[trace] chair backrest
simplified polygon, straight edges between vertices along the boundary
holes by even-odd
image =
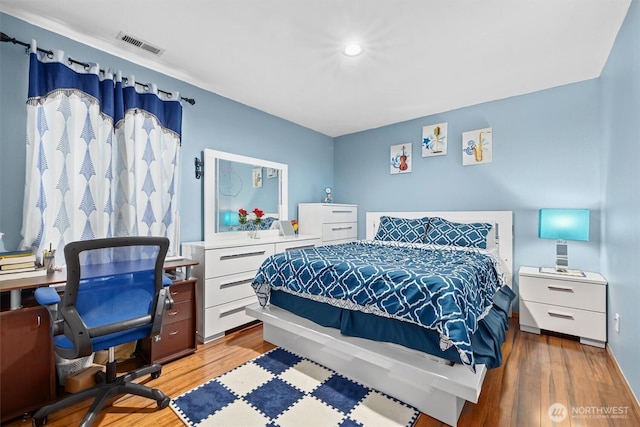
[[[163,265],[170,241],[163,237],[132,236],[78,241],[67,244],[64,249],[67,273],[67,282],[58,313],[64,318],[64,334],[54,338],[58,354],[66,358],[84,357],[95,351],[146,337],[159,332],[152,329],[163,290]],[[160,316],[164,305],[161,300]]]

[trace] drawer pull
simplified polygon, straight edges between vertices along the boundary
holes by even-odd
[[[260,251],[250,252],[234,254],[226,255],[222,255],[220,256],[220,260],[225,260],[238,258],[256,256],[264,255],[267,252],[264,250]]]
[[[171,291],[170,294],[172,297],[177,295],[179,292],[180,291]]]
[[[178,314],[178,311],[171,311],[166,313],[168,314],[166,315],[170,316],[174,316]]]
[[[565,319],[569,319],[573,320],[574,318],[572,314],[563,313],[551,311],[548,311],[549,316],[554,317],[562,318]]]
[[[173,332],[169,332],[168,335],[170,336],[174,336],[178,334],[180,332],[178,331],[171,331]]]
[[[350,210],[333,210],[330,212],[335,213],[351,213],[354,211]]]
[[[308,248],[312,248],[316,246],[312,244],[309,245],[286,248],[285,251],[299,250]]]
[[[249,278],[241,279],[239,280],[230,282],[222,283],[220,285],[220,289],[224,289],[236,286],[245,284],[249,284],[253,281],[253,277]]]
[[[232,315],[236,313],[241,312],[245,310],[245,307],[243,306],[238,308],[233,309],[223,312],[220,313],[220,318],[227,316]]]
[[[352,226],[348,226],[344,227],[332,227],[332,231],[349,230],[353,228]]]
[[[571,287],[560,286],[554,285],[547,285],[548,289],[554,291],[570,292],[574,292],[574,289]]]

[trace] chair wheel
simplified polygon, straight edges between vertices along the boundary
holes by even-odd
[[[37,418],[32,418],[32,426],[35,427],[41,426],[46,424],[47,422],[48,421],[46,415],[45,417]]]
[[[156,372],[152,372],[150,375],[152,379],[156,379],[160,377],[161,373],[161,370],[160,370]]]
[[[166,396],[162,399],[157,401],[157,406],[162,409],[168,407],[171,401],[172,400],[168,397]]]

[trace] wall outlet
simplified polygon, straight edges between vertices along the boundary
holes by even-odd
[[[615,313],[614,319],[614,323],[615,331],[618,333],[620,333],[620,315],[617,313]]]

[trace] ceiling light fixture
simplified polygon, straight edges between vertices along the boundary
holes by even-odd
[[[352,57],[357,56],[361,54],[363,50],[360,44],[358,43],[352,42],[350,43],[349,43],[343,48],[342,53],[347,56]]]

